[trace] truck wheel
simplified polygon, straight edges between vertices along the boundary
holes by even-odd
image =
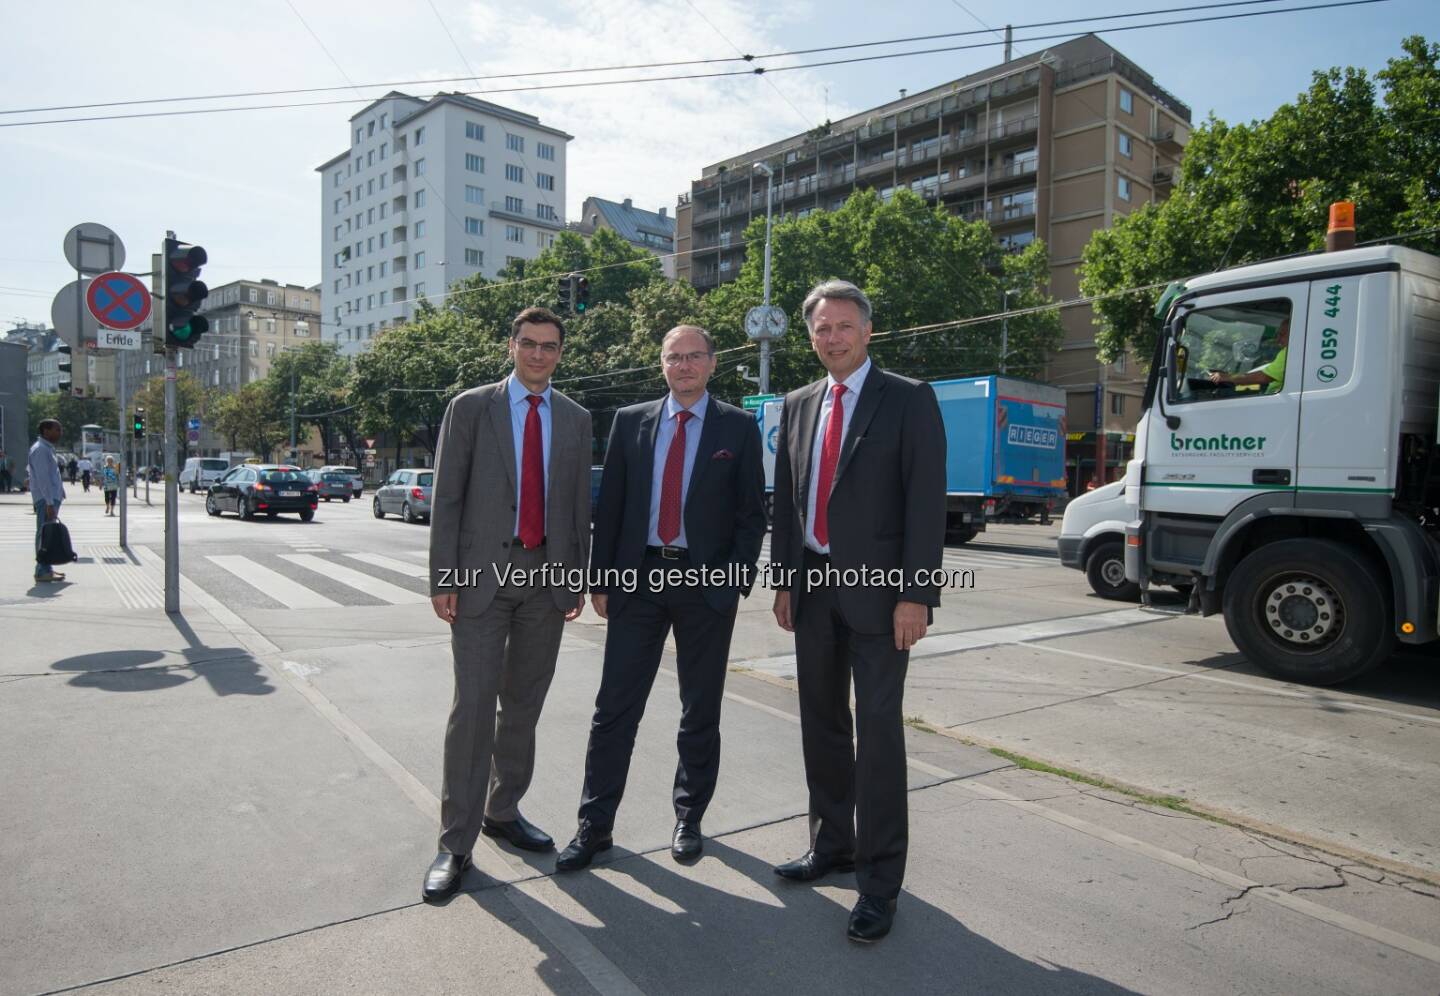
[[[1225,586],[1223,613],[1230,636],[1249,660],[1276,678],[1316,685],[1333,685],[1354,679],[1387,659],[1395,645],[1388,594],[1389,583],[1369,561],[1345,545],[1329,540],[1292,539],[1274,542],[1250,553],[1239,563]]]
[[[1099,543],[1087,558],[1085,571],[1087,579],[1094,592],[1102,598],[1112,600],[1135,601],[1139,599],[1139,584],[1126,580],[1123,543],[1116,539]]]
[[[945,540],[947,544],[963,545],[974,539],[978,535],[979,529],[973,526],[969,526],[955,529],[947,529]]]

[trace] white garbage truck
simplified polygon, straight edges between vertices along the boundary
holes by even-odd
[[[1189,609],[1207,616],[1221,612],[1233,642],[1250,661],[1276,677],[1324,686],[1350,680],[1384,661],[1399,643],[1433,645],[1439,660],[1440,577],[1440,257],[1389,245],[1326,252],[1229,269],[1170,285],[1156,310],[1163,319],[1126,482],[1125,574],[1147,600],[1152,585],[1191,585]]]

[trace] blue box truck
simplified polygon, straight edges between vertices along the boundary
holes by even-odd
[[[932,382],[945,424],[947,440],[947,542],[966,543],[985,528],[987,507],[997,516],[1039,517],[1046,522],[1055,502],[1065,495],[1065,395],[1062,389],[1026,380],[995,375]],[[774,459],[782,401],[766,401],[757,413],[764,443],[767,492],[773,491]]]

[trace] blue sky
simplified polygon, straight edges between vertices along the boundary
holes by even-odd
[[[383,94],[366,83],[736,55],[864,41],[1171,6],[1114,0],[1024,2],[925,0],[887,6],[881,20],[872,2],[809,0],[781,5],[738,0],[536,0],[523,6],[492,0],[348,0],[264,0],[236,4],[108,3],[76,0],[63,4],[6,4],[7,57],[0,65],[0,109],[198,93],[357,84],[357,88],[292,100],[357,98],[350,105],[0,129],[0,331],[24,320],[48,322],[51,297],[74,276],[64,265],[60,241],[71,224],[93,220],[117,229],[131,251],[127,269],[140,269],[166,227],[206,245],[214,262],[205,272],[212,285],[244,277],[312,285],[320,276],[321,189],[314,167],[344,149],[358,97]],[[490,96],[571,132],[566,205],[571,218],[587,194],[669,207],[705,164],[876,104],[998,63],[997,47],[755,77]],[[1099,33],[1192,107],[1197,121],[1211,111],[1230,121],[1263,117],[1307,87],[1312,70],[1338,64],[1380,69],[1409,33],[1440,37],[1440,5],[1432,0],[1393,0],[1375,5],[1203,24]],[[189,29],[158,29],[153,22],[167,13],[182,18]],[[193,42],[182,51],[173,42],[184,32]],[[1309,0],[1282,0],[1276,7],[1301,6]],[[1021,41],[1020,54],[1046,46]],[[446,83],[444,89],[473,89],[476,84]],[[0,124],[36,117],[5,114]],[[417,94],[434,90],[419,84],[402,88]]]

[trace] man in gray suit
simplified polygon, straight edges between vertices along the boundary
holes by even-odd
[[[810,848],[802,857],[774,869],[787,880],[811,882],[833,871],[855,871],[859,894],[846,933],[854,941],[875,942],[890,930],[904,871],[908,841],[906,762],[902,705],[909,650],[925,633],[940,595],[934,578],[942,564],[946,490],[946,440],[942,417],[931,385],[881,370],[868,358],[872,306],[862,291],[850,282],[831,280],[814,287],[802,306],[812,345],[829,375],[786,396],[781,414],[775,472],[772,560],[776,620],[795,635],[803,749],[810,809]],[[845,583],[845,573],[860,570],[898,574],[899,584]],[[849,706],[852,677],[855,702],[854,723]]]
[[[527,850],[550,850],[554,841],[522,816],[517,807],[533,775],[536,724],[554,671],[564,623],[581,615],[590,543],[590,464],[592,429],[591,414],[549,385],[563,351],[564,325],[554,313],[539,307],[523,310],[513,322],[509,347],[514,369],[504,381],[468,390],[451,401],[441,426],[433,491],[430,542],[431,595],[435,613],[452,627],[455,691],[445,742],[439,851],[425,878],[423,898],[434,901],[455,894],[479,832]]]

